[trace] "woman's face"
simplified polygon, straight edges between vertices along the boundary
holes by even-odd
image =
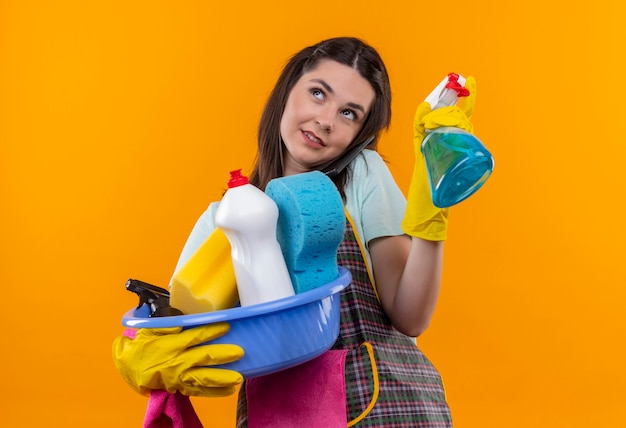
[[[287,150],[284,166],[284,176],[309,171],[338,157],[342,154],[355,137],[362,126],[374,101],[375,93],[368,81],[352,68],[332,60],[322,60],[316,68],[304,74],[293,87],[289,95],[280,124],[280,131]]]

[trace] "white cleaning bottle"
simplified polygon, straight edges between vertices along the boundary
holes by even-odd
[[[278,208],[275,202],[261,190],[249,183],[247,177],[242,175],[240,170],[230,171],[228,188],[217,209],[215,220],[216,226],[223,230],[231,245],[231,252],[241,306],[249,306],[291,296],[295,294],[281,248],[276,236],[278,216]]]

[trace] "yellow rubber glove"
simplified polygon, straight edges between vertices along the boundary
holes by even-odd
[[[193,346],[212,340],[225,334],[230,328],[227,323],[218,323],[182,330],[182,328],[139,329],[134,339],[124,336],[117,337],[113,345],[113,358],[117,369],[128,384],[136,391],[144,395],[149,395],[150,390],[166,390],[171,393],[178,391],[185,395],[192,396],[216,397],[230,395],[235,392],[235,387],[243,381],[242,375],[236,371],[207,367],[212,365],[223,364],[240,359],[245,354],[241,347],[229,344],[211,344],[200,346]]]
[[[470,119],[474,106],[476,94],[476,83],[474,78],[470,76],[466,78],[465,86],[470,92],[469,96],[461,99],[458,106],[443,107],[432,110],[429,102],[424,102],[419,105],[414,118],[414,150],[416,157],[415,165],[407,199],[407,206],[402,224],[403,231],[408,235],[432,241],[441,241],[447,239],[447,229],[449,208],[438,208],[433,204],[424,157],[421,148],[426,131],[441,127],[458,127],[472,134],[473,128]]]

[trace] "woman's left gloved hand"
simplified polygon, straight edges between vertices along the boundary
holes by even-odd
[[[465,86],[470,92],[469,96],[461,99],[458,106],[443,107],[432,110],[429,102],[423,102],[418,106],[414,119],[414,139],[415,165],[407,199],[407,206],[402,224],[403,231],[408,235],[432,241],[439,241],[447,239],[448,212],[449,208],[438,208],[433,204],[424,157],[421,148],[426,131],[442,127],[456,127],[471,133],[473,132],[473,126],[470,120],[474,107],[476,95],[476,83],[474,78],[470,76],[466,78]]]

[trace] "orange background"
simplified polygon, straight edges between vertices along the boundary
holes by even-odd
[[[431,327],[419,343],[443,374],[456,427],[623,427],[626,373],[622,351],[626,281],[623,246],[625,241],[623,99],[626,6],[619,0],[572,2],[474,0],[462,8],[446,2],[279,2],[148,1],[6,0],[0,3],[0,138],[2,333],[0,408],[4,426],[141,427],[146,401],[123,383],[111,362],[111,342],[121,331],[120,316],[137,301],[123,286],[131,276],[165,286],[192,225],[211,200],[219,199],[230,169],[250,170],[255,150],[255,132],[262,105],[287,57],[303,46],[334,35],[355,35],[378,47],[389,68],[394,94],[393,127],[379,146],[404,192],[412,169],[411,124],[414,108],[449,71],[475,75],[479,88],[474,124],[477,134],[497,158],[495,173],[478,193],[452,210],[441,299]],[[235,398],[193,400],[206,427],[233,427]]]

